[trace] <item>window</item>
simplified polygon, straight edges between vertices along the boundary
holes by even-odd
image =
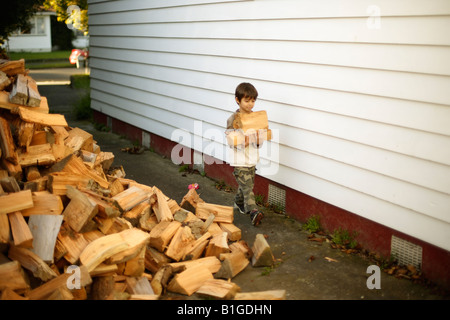
[[[46,33],[45,22],[45,18],[40,16],[35,16],[30,19],[30,24],[28,28],[22,29],[17,30],[14,34],[17,35],[45,35]]]

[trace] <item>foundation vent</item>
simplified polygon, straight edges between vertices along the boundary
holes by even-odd
[[[422,247],[414,244],[405,240],[392,235],[391,244],[391,254],[394,258],[398,260],[399,265],[412,265],[420,270],[422,262]]]
[[[270,184],[269,183],[268,194],[268,203],[277,207],[277,208],[280,212],[285,213],[286,201],[286,192],[285,190]]]

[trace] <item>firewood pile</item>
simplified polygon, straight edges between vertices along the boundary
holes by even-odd
[[[285,299],[285,290],[243,293],[231,279],[251,263],[254,267],[272,265],[274,260],[270,247],[263,235],[259,234],[251,247],[241,239],[241,230],[233,224],[233,208],[203,201],[195,189],[190,189],[179,203],[168,197],[156,186],[147,186],[126,178],[122,167],[113,167],[114,155],[110,152],[102,152],[91,133],[68,125],[63,115],[50,113],[46,98],[40,96],[36,83],[27,73],[24,60],[12,61],[0,60],[0,142],[1,146],[0,191],[0,298],[4,300],[23,299],[37,300],[60,299],[74,300],[91,299],[163,299],[167,292],[189,296],[193,294],[220,299]]]

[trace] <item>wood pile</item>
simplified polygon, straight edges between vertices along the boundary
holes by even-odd
[[[91,134],[81,129],[69,127],[63,115],[49,113],[46,97],[37,96],[38,90],[27,75],[23,61],[0,61],[0,77],[4,84],[0,93],[0,284],[0,298],[5,300],[92,299],[132,299],[136,300],[161,299],[167,291],[189,296],[197,292],[201,295],[221,299],[243,298],[248,299],[285,299],[284,291],[239,294],[240,288],[230,280],[249,265],[272,265],[273,259],[270,248],[262,235],[258,235],[252,249],[241,238],[241,230],[233,224],[233,208],[204,202],[194,188],[190,189],[179,203],[168,197],[155,186],[148,186],[126,178],[122,167],[113,167],[114,155],[101,150]],[[27,91],[28,99],[16,100],[17,93]],[[26,79],[26,91],[16,87],[24,84],[20,78]]]

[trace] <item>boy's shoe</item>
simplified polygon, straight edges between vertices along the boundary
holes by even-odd
[[[258,210],[259,209],[255,209],[251,211],[250,215],[251,221],[253,226],[258,226],[260,223],[263,217],[263,213]]]
[[[241,214],[245,214],[246,213],[243,205],[238,205],[235,201],[234,205],[234,209],[237,209]]]

